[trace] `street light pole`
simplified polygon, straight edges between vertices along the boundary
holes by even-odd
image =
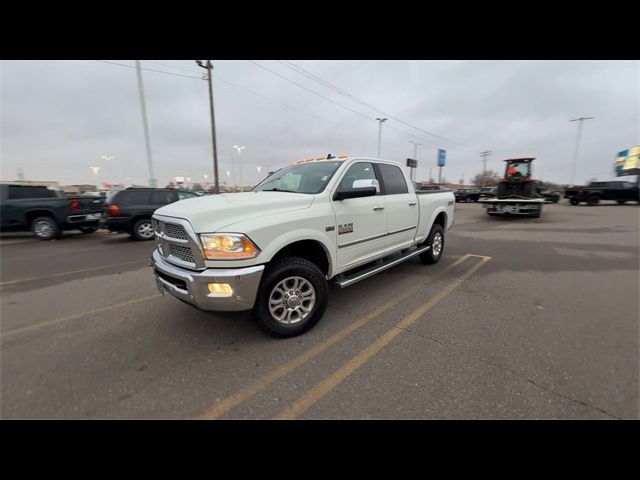
[[[413,159],[417,161],[417,152],[418,146],[419,146],[423,145],[421,143],[417,143],[413,141],[408,141],[414,145],[414,155]],[[417,171],[417,166],[416,168],[412,168],[411,172],[412,176],[413,177],[416,177],[417,176],[414,171]],[[413,181],[417,180],[414,178],[412,178],[412,182]]]
[[[380,158],[381,154],[381,141],[382,123],[384,122],[388,119],[386,118],[376,118],[376,119],[379,123],[378,142],[378,148],[377,157]]]
[[[239,174],[238,180],[240,184],[240,191],[242,191],[242,178],[241,161],[238,166]],[[238,153],[238,156],[246,147],[242,145],[235,145],[233,146],[234,150]]]
[[[586,120],[592,119],[595,117],[582,117],[570,120],[570,122],[579,121],[578,128],[577,137],[574,157],[574,161],[572,169],[571,180],[571,185],[574,184],[577,162],[582,129],[583,125],[583,121]]]
[[[205,65],[201,60],[196,60],[196,63],[201,67],[207,69],[207,76],[209,93],[210,113],[211,120],[212,142],[214,169],[214,191],[217,195],[219,192],[219,184],[218,171],[217,150],[215,125],[214,104],[213,97],[212,76],[213,66],[210,60],[207,60]]]
[[[155,188],[157,184],[154,173],[152,159],[149,135],[145,101],[140,61],[136,59],[136,68],[139,92],[141,107],[145,140],[148,164],[149,176],[149,187]]]

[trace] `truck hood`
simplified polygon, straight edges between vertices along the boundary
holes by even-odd
[[[208,233],[224,231],[225,227],[239,222],[283,212],[308,208],[314,200],[314,195],[283,192],[248,192],[211,195],[183,200],[167,205],[156,210],[155,214],[185,219],[190,222],[196,233]]]

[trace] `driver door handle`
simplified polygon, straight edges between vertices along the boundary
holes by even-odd
[[[409,206],[416,206],[417,204],[417,202],[411,202],[410,201]]]
[[[378,207],[374,207],[373,210],[376,211],[380,211],[384,210],[385,207],[381,206],[376,206]]]

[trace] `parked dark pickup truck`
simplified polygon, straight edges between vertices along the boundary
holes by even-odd
[[[478,202],[481,193],[479,189],[475,189],[461,188],[454,192],[456,202]]]
[[[554,203],[558,203],[561,197],[560,193],[552,190],[547,187],[540,181],[536,181],[536,189],[537,193],[545,199],[545,202]]]
[[[596,205],[602,200],[609,200],[616,201],[620,204],[630,201],[640,202],[640,190],[637,184],[625,181],[610,181],[606,182],[593,182],[586,186],[573,186],[566,189],[564,198],[568,198],[572,205],[577,205],[582,202],[586,202],[589,205]]]
[[[60,197],[57,192],[46,187],[14,184],[0,184],[0,215],[2,231],[15,230],[31,230],[39,239],[48,240],[61,237],[63,230],[78,229],[84,233],[93,233],[99,228],[103,210],[104,199],[88,197]]]

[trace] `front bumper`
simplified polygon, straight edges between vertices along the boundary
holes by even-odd
[[[260,282],[264,269],[264,265],[233,269],[206,269],[202,271],[195,271],[173,265],[165,260],[157,249],[152,253],[152,263],[154,267],[154,274],[159,287],[163,292],[167,292],[179,299],[202,310],[213,311],[240,311],[252,309],[254,304]],[[221,296],[211,293],[208,288],[208,283],[225,283],[231,286],[233,294],[229,296]]]

